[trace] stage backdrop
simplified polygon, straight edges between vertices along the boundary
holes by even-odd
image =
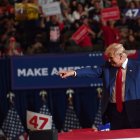
[[[73,106],[82,127],[82,128],[86,128],[91,127],[94,122],[94,118],[98,109],[99,100],[97,96],[97,89],[102,82],[95,79],[84,79],[82,78],[78,79],[74,78],[62,79],[55,74],[61,69],[76,69],[82,67],[91,66],[95,68],[104,63],[104,58],[101,53],[93,53],[91,54],[85,53],[83,54],[49,55],[47,54],[43,56],[33,56],[11,57],[7,57],[0,59],[0,63],[1,67],[0,72],[0,104],[0,126],[1,128],[5,119],[6,119],[7,113],[11,108],[11,103],[9,102],[10,98],[8,98],[9,92],[13,92],[15,96],[13,97],[14,107],[17,112],[20,116],[23,125],[26,129],[26,111],[28,110],[39,113],[44,104],[48,107],[53,117],[54,123],[56,127],[59,131],[63,130],[65,120],[66,110],[68,107],[68,101],[66,92],[70,88],[74,89],[73,102]],[[40,95],[41,90],[45,90],[48,91],[45,104]],[[135,58],[140,60],[138,52]],[[11,119],[16,117],[8,117]],[[14,128],[14,124],[12,127]]]
[[[30,89],[51,88],[56,88],[77,87],[86,87],[101,86],[103,82],[99,79],[92,80],[94,79],[92,78],[72,78],[62,79],[56,74],[61,70],[69,70],[73,69],[75,70],[84,67],[92,67],[96,69],[96,68],[104,63],[104,59],[103,58],[102,53],[86,53],[82,54],[73,54],[59,55],[29,56],[20,57],[14,56],[16,57],[11,57],[11,73],[12,89]]]

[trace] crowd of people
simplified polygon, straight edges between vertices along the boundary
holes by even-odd
[[[20,56],[25,55],[53,53],[62,53],[85,52],[104,51],[109,44],[116,43],[120,43],[124,45],[125,49],[130,50],[139,50],[140,46],[140,19],[138,14],[134,17],[127,17],[124,13],[124,9],[139,9],[140,5],[140,0],[124,0],[123,2],[120,0],[60,0],[61,10],[61,14],[57,15],[45,16],[40,9],[39,14],[39,18],[35,20],[16,20],[14,6],[15,2],[4,0],[0,1],[0,53],[1,57],[5,56],[20,55]],[[118,6],[120,11],[120,20],[110,20],[106,21],[102,20],[101,14],[101,10],[104,8],[114,7]],[[88,29],[88,34],[78,43],[73,40],[72,35],[84,24]],[[34,3],[36,1],[26,0],[24,1],[15,1],[21,3]]]

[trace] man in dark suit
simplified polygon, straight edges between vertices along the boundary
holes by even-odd
[[[79,69],[75,71],[74,70],[66,71],[60,71],[59,74],[61,78],[66,78],[70,76],[76,77],[85,76],[89,76],[95,78],[102,78],[103,82],[103,88],[104,90],[102,98],[102,114],[106,119],[106,115],[111,125],[111,129],[113,130],[118,129],[139,128],[140,128],[140,63],[134,60],[131,60],[127,58],[127,54],[122,44],[114,43],[110,45],[106,49],[105,53],[108,59],[108,60],[103,66],[96,68],[98,69],[92,68],[85,68]]]

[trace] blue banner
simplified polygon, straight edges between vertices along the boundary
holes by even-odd
[[[90,67],[96,68],[104,63],[104,59],[103,58],[102,53],[96,53],[88,54],[90,53],[82,54],[74,54],[58,55],[54,55],[48,54],[50,55],[32,56],[21,56],[23,57],[15,56],[11,57],[11,73],[12,89],[30,89],[51,88],[63,88],[82,87],[102,86],[102,82],[101,79],[85,78],[72,78],[62,79],[56,74],[61,70],[68,70],[73,69],[75,70],[79,68],[92,66]]]

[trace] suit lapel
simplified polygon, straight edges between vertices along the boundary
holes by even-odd
[[[129,88],[131,85],[130,86],[132,79],[134,79],[136,78],[132,76],[134,75],[133,72],[135,72],[133,64],[129,59],[127,66],[126,78],[125,85],[125,93],[127,93]]]
[[[132,61],[130,60],[128,60],[127,69],[126,75],[125,88],[125,92],[126,94],[129,88],[130,87],[132,86],[130,85],[133,78],[134,79],[135,79],[134,74],[135,70],[133,65],[134,65]],[[113,67],[110,68],[110,73],[109,71],[110,75],[109,77],[110,77],[109,79],[110,83],[109,81],[110,85],[110,95],[112,93],[115,81],[116,77],[117,68]]]

